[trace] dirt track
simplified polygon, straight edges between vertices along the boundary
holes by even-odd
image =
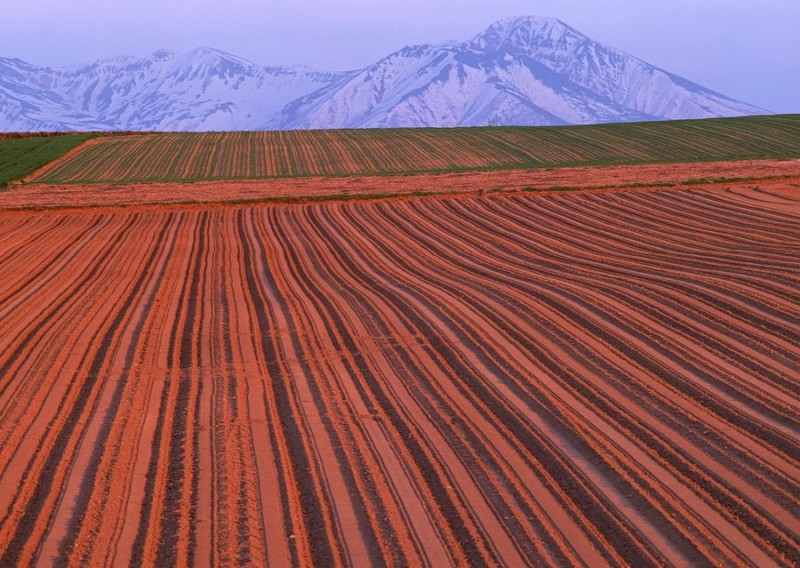
[[[374,202],[0,214],[0,565],[395,565],[728,565],[787,566],[800,564],[800,193],[794,185],[729,184],[725,187]]]

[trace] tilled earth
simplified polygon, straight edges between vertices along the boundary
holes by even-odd
[[[293,202],[307,200],[349,200],[364,197],[415,195],[442,195],[531,191],[558,191],[566,189],[586,188],[616,191],[623,189],[684,185],[690,187],[749,181],[751,185],[797,185],[800,181],[800,160],[749,160],[745,161],[686,164],[665,164],[492,171],[440,174],[280,178],[257,180],[195,182],[191,183],[77,184],[50,185],[34,183],[13,185],[6,191],[0,193],[0,209],[37,208],[63,208],[157,204],[196,204],[271,201]]]
[[[0,565],[536,566],[541,565],[726,565],[793,566],[800,563],[800,194],[796,177],[768,180],[577,192],[285,204],[120,207],[0,212]],[[770,162],[740,170],[741,165],[665,166],[352,180],[357,193],[434,187],[464,193],[542,184],[596,186],[677,182],[700,178],[796,176],[796,162]],[[4,207],[97,204],[184,201],[183,190],[213,201],[343,182],[300,179],[207,186],[128,188],[67,187],[73,199],[39,186],[21,186],[0,195]]]

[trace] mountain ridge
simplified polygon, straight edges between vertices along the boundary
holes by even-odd
[[[225,130],[474,126],[491,125],[551,125],[715,117],[769,113],[763,109],[736,101],[588,37],[558,19],[527,16],[500,20],[466,41],[406,46],[362,69],[340,72],[315,71],[304,67],[266,67],[211,47],[200,47],[181,55],[162,49],[141,59],[123,56],[63,67],[36,67],[18,59],[0,59],[0,131],[75,130]]]

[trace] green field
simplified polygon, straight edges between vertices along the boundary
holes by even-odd
[[[523,168],[789,158],[800,157],[800,115],[774,116],[562,127],[508,127],[496,128],[333,130],[270,132],[190,133],[161,133],[102,137],[33,179],[48,183],[110,183],[236,179],[321,175],[399,174]]]
[[[88,134],[71,135],[35,136],[16,138],[6,138],[0,139],[0,189],[10,182],[25,177],[45,165],[62,156],[88,139],[93,136]]]

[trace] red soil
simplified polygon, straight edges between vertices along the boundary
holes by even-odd
[[[214,203],[242,200],[294,200],[317,197],[342,199],[355,196],[391,194],[434,193],[452,194],[490,192],[499,190],[512,192],[533,188],[544,190],[555,188],[618,188],[628,185],[639,186],[690,183],[695,188],[700,180],[708,180],[709,184],[719,184],[719,179],[745,179],[762,184],[800,184],[800,160],[764,160],[689,164],[667,164],[589,168],[569,168],[412,175],[284,178],[217,182],[71,185],[17,184],[0,193],[0,209],[27,207],[71,207],[185,203]]]
[[[702,188],[312,204],[0,213],[0,565],[453,565],[797,565],[800,560],[800,196],[796,181],[779,185],[731,184]],[[609,171],[584,183],[602,185],[616,174]]]

